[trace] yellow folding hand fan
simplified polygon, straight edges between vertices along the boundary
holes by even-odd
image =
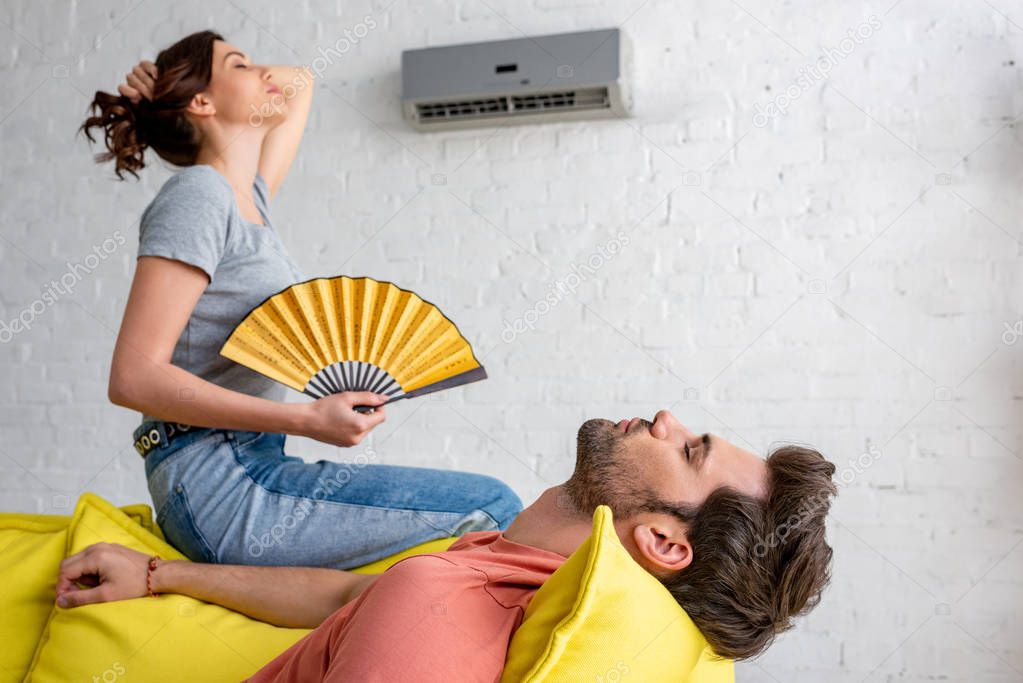
[[[288,287],[254,308],[237,326],[219,352],[223,356],[294,389],[317,398],[345,391],[370,391],[390,396],[387,402],[426,394],[487,378],[485,370],[476,359],[470,345],[454,325],[435,305],[396,285],[366,277],[338,276],[308,280]]]

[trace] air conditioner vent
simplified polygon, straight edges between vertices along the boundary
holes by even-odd
[[[513,110],[581,109],[608,108],[610,104],[607,88],[585,89],[546,93],[521,95],[512,97]]]
[[[418,103],[416,107],[419,120],[426,124],[437,119],[447,121],[484,118],[490,116],[518,116],[558,110],[580,110],[605,109],[610,107],[610,99],[607,87],[517,95],[468,100],[428,103]]]
[[[453,119],[476,118],[489,115],[507,113],[509,108],[508,98],[502,97],[448,102],[428,103],[420,103],[416,105],[418,116],[425,123],[432,119]]]

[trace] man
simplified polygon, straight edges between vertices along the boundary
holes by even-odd
[[[376,577],[323,568],[267,567],[160,561],[150,577],[152,591],[184,593],[277,625],[315,629],[256,673],[249,681],[467,681],[500,679],[510,639],[535,591],[590,534],[596,505],[610,506],[618,536],[635,561],[660,580],[677,599],[718,654],[740,660],[761,653],[781,631],[791,628],[790,618],[814,608],[830,578],[831,549],[825,541],[824,519],[837,489],[831,479],[836,467],[814,450],[797,446],[781,446],[764,459],[715,435],[693,433],[665,409],[651,422],[637,417],[629,421],[587,420],[578,430],[576,467],[569,481],[546,490],[503,531],[469,532],[444,552],[407,558]],[[69,606],[146,596],[147,556],[115,544],[96,544],[63,560],[57,587],[58,605]]]

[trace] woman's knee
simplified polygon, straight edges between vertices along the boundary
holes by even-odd
[[[480,507],[496,521],[498,530],[505,530],[523,508],[523,504],[520,498],[507,484],[496,478],[484,475],[480,484],[481,490],[486,492],[483,497],[489,501]]]

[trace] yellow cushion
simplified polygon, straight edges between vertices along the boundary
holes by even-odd
[[[0,620],[0,680],[21,681],[27,670],[39,637],[44,627],[55,597],[55,586],[59,564],[64,557],[68,520],[67,516],[29,515],[7,513],[0,516],[0,612],[3,616]]]
[[[690,618],[661,583],[634,561],[617,536],[609,506],[598,506],[593,519],[593,533],[539,589],[527,607],[522,624],[513,635],[501,683],[571,683],[577,681],[641,681],[645,683],[734,683],[733,661],[716,657]]]
[[[54,603],[56,581],[60,563],[65,556],[67,529],[71,519],[70,515],[50,515],[26,513],[0,513],[0,612],[3,616],[0,622],[0,680],[21,681],[27,671],[38,641]],[[120,508],[139,524],[153,530],[151,510],[148,505],[136,504]]]
[[[355,573],[366,574],[372,574],[381,573],[398,561],[411,556],[446,551],[458,538],[450,537],[426,542],[372,563],[350,570]]]
[[[233,681],[248,677],[310,631],[306,629],[278,628],[222,607],[185,596],[171,594],[64,609],[54,605],[52,591],[58,569],[55,564],[50,581],[50,618],[42,635],[31,666],[31,681],[92,681],[94,675],[101,680],[136,681]],[[67,545],[60,557],[73,554],[98,541],[118,543],[145,553],[172,559],[186,559],[181,553],[114,506],[91,492],[81,495],[67,530]],[[368,567],[382,570],[393,557]],[[456,539],[432,542],[437,547]]]

